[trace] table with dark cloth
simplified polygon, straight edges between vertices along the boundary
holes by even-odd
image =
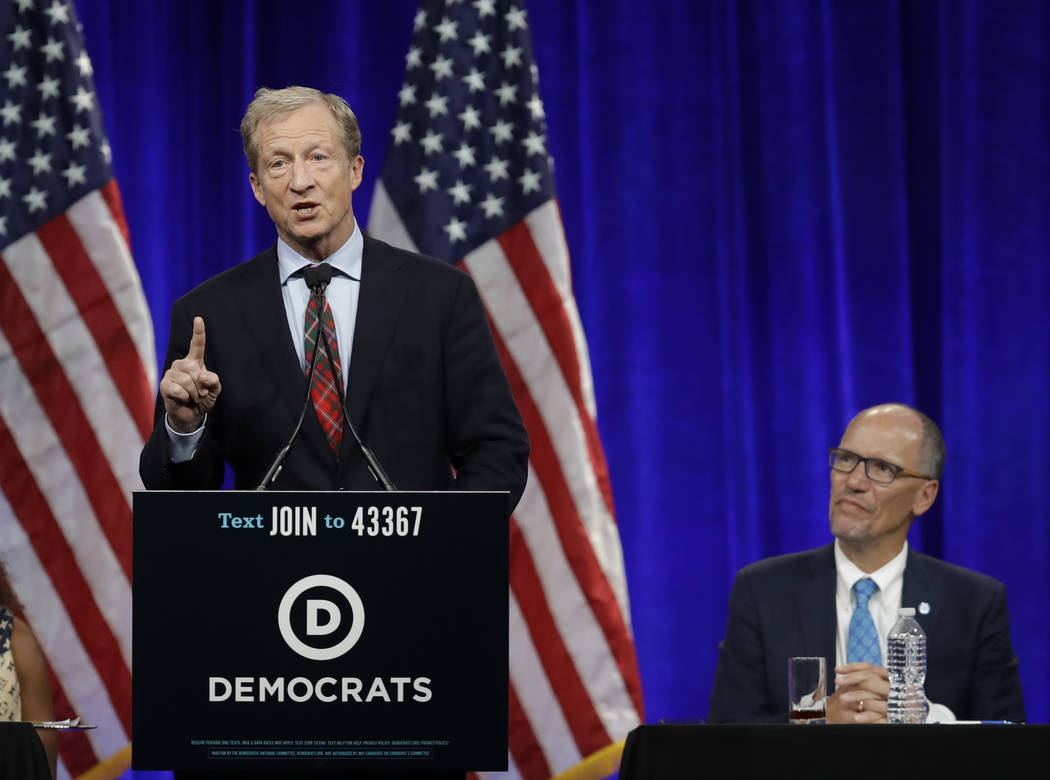
[[[52,780],[46,754],[42,744],[35,730],[29,722],[0,722],[0,778],[15,780]]]
[[[384,773],[365,772],[361,773],[338,771],[328,772],[321,768],[314,767],[291,773],[233,770],[228,772],[214,771],[197,772],[187,771],[177,771],[173,772],[175,780],[230,780],[235,777],[242,778],[257,777],[263,780],[301,780],[308,777],[316,777],[320,780],[465,780],[466,776],[465,772],[409,773],[398,772]],[[0,780],[4,780],[4,776],[0,773]]]
[[[840,776],[845,778],[942,777],[946,778],[1046,776],[1050,749],[1050,725],[937,724],[923,725],[691,725],[643,725],[633,730],[627,737],[618,780],[666,780],[672,778],[775,778]]]

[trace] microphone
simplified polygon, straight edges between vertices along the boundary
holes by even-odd
[[[303,270],[303,277],[312,293],[321,296],[321,310],[323,313],[323,307],[325,291],[331,280],[333,273],[331,266],[327,263],[320,263],[322,264],[308,267]]]
[[[321,337],[315,341],[311,356],[306,399],[292,435],[280,451],[256,489],[261,490],[268,489],[276,479],[282,469],[291,447],[300,430],[307,410],[311,405],[311,388],[315,371],[318,347],[323,340],[326,351],[331,358],[333,352],[323,325],[318,329]],[[388,491],[393,491],[397,489],[364,441],[360,437],[347,412],[342,394],[338,394],[341,413],[345,424],[353,437],[356,445],[372,475]],[[325,263],[303,269],[303,276],[313,295],[319,296],[320,312],[325,310],[325,291],[331,280],[333,274],[331,266]]]
[[[311,389],[316,366],[317,351],[321,340],[317,339],[314,343],[310,358],[310,367],[307,383],[306,399],[293,431],[287,442],[279,451],[256,490],[268,490],[276,480],[282,470],[291,448],[300,431],[307,410],[311,405]],[[330,282],[332,275],[332,268],[326,264],[308,267],[303,271],[303,275],[312,294],[320,295],[322,299],[322,312],[324,291]],[[322,326],[319,330],[324,331]]]

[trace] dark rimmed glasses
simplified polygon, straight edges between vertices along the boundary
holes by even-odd
[[[860,463],[863,463],[866,476],[872,481],[883,484],[891,484],[900,476],[924,479],[934,479],[930,477],[878,458],[866,458],[848,450],[832,447],[829,451],[829,465],[833,470],[843,473],[852,473]]]

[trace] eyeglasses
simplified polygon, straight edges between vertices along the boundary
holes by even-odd
[[[829,451],[829,464],[832,469],[844,473],[852,473],[860,463],[864,463],[864,470],[867,477],[872,481],[883,484],[893,483],[900,476],[927,479],[932,478],[878,458],[866,458],[848,450],[832,447]]]

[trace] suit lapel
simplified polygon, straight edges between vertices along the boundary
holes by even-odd
[[[387,250],[384,244],[364,235],[361,282],[347,389],[347,401],[350,419],[359,430],[391,342],[408,288],[407,283],[400,271],[403,260]]]
[[[306,394],[306,382],[290,335],[280,283],[276,247],[270,249],[242,266],[237,295],[234,299],[254,354],[258,355],[261,367],[276,387],[293,421],[299,416]]]
[[[827,659],[828,673],[828,691],[833,690],[833,668],[835,664],[837,624],[835,610],[836,573],[832,545],[814,550],[807,563],[807,569],[797,593],[796,612],[805,652],[814,655],[822,655]]]
[[[914,607],[916,611],[916,618],[922,626],[928,637],[932,636],[940,613],[939,607],[944,603],[944,596],[941,592],[926,559],[909,546],[906,566],[903,577],[901,607]]]

